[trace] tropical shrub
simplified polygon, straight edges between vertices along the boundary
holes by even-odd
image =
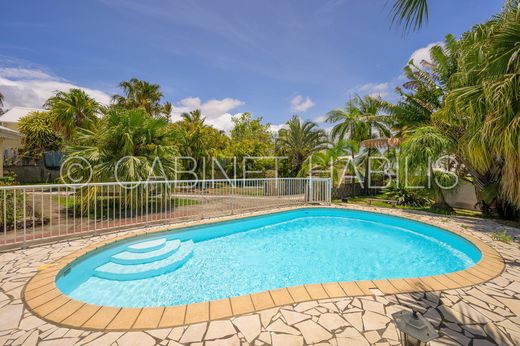
[[[22,135],[22,144],[21,155],[27,157],[36,157],[41,158],[45,151],[55,151],[59,150],[62,144],[62,137],[53,129],[54,121],[54,116],[49,112],[34,112],[21,118],[18,124],[19,130]]]
[[[12,190],[0,190],[0,210],[0,231],[13,231],[15,224],[15,220],[17,229],[23,228],[24,220],[27,217],[25,221],[26,226],[31,226],[30,222],[35,222],[39,223],[49,221],[42,218],[39,210],[35,209],[33,211],[33,206],[26,196],[25,201],[25,207],[24,204],[24,194],[19,190],[16,191]],[[16,184],[14,177],[3,177],[5,178],[0,180],[0,186],[12,186]]]
[[[85,159],[91,167],[76,168],[71,170],[71,175],[88,177],[92,173],[92,182],[113,181],[141,181],[146,180],[151,176],[173,179],[175,175],[175,157],[179,155],[171,132],[168,128],[168,120],[164,117],[151,118],[144,109],[140,108],[127,110],[119,107],[114,107],[107,110],[95,129],[79,129],[75,144],[65,148],[65,161],[78,157]]]
[[[427,207],[432,205],[433,201],[430,195],[426,190],[422,189],[412,189],[403,187],[396,184],[393,184],[385,189],[384,190],[383,195],[389,199],[396,200],[399,206],[400,205],[412,207]]]
[[[492,237],[493,240],[500,241],[508,244],[512,242],[513,241],[513,237],[505,231],[498,231],[493,234]]]

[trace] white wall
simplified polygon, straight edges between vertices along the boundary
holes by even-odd
[[[445,193],[445,198],[447,203],[452,207],[464,209],[478,210],[479,209],[474,207],[477,202],[477,199],[474,186],[470,183],[466,181],[461,181],[461,185],[459,187],[456,192],[450,193]]]

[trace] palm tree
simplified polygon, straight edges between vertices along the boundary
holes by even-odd
[[[164,180],[172,179],[175,175],[175,158],[178,154],[173,135],[168,129],[168,120],[164,118],[153,118],[141,108],[127,110],[122,108],[114,107],[108,109],[100,120],[99,125],[91,129],[82,128],[78,130],[76,141],[64,149],[67,176],[61,176],[64,181],[80,177],[91,177],[90,182],[106,182],[110,181],[129,182],[148,181],[153,179]],[[141,198],[145,193],[153,193],[162,198],[167,198],[164,185],[124,185],[117,191],[111,191],[110,198],[119,199],[125,213],[133,208],[135,216],[145,203],[150,203],[151,208],[159,208],[159,199],[154,201]],[[109,203],[107,199],[98,204],[94,203],[99,197],[99,191],[102,187],[88,185],[82,188],[83,203],[76,205],[76,212],[80,212],[78,205],[83,207],[83,213],[99,209],[108,211],[115,203]],[[74,165],[76,156],[87,160],[89,165]],[[113,210],[114,217],[118,211]]]
[[[204,126],[205,118],[202,114],[201,109],[197,109],[190,112],[185,112],[181,114],[181,119],[182,117],[183,121],[192,126],[197,127],[199,128]]]
[[[172,133],[167,129],[168,121],[164,118],[152,118],[142,108],[128,110],[119,108],[109,108],[100,121],[100,125],[92,129],[79,129],[76,143],[65,148],[66,157],[82,157],[89,161],[92,167],[92,178],[93,182],[112,181],[117,177],[121,181],[137,181],[146,180],[152,174],[159,176],[166,174],[170,180],[175,174],[174,159],[178,154]],[[157,156],[161,164],[153,164]]]
[[[459,43],[461,53],[458,62],[457,70],[449,80],[449,89],[445,98],[445,106],[437,113],[437,121],[446,123],[455,128],[465,125],[459,141],[461,154],[476,171],[486,175],[487,181],[477,181],[481,190],[487,195],[489,190],[498,192],[498,207],[511,205],[520,208],[520,155],[518,149],[520,145],[520,63],[518,58],[520,51],[518,44],[520,40],[520,2],[516,0],[507,1],[502,12],[487,23],[478,26],[463,35]]]
[[[451,153],[455,150],[456,142],[447,136],[438,128],[434,126],[424,126],[419,128],[410,136],[406,140],[402,146],[402,151],[403,157],[411,158],[403,167],[409,171],[415,172],[415,176],[410,179],[416,183],[413,185],[422,184],[426,189],[433,190],[435,197],[435,202],[431,209],[442,211],[450,214],[453,210],[446,201],[442,186],[451,187],[456,183],[455,176],[433,166],[432,160]],[[437,181],[429,184],[427,180],[430,176]]]
[[[300,172],[304,161],[312,154],[326,148],[329,141],[326,134],[323,130],[319,129],[316,123],[309,121],[303,121],[295,114],[286,124],[286,128],[279,129],[278,136],[276,143],[282,154],[288,156],[291,167],[291,170],[294,174]]]
[[[431,62],[424,61],[410,61],[404,69],[404,74],[407,80],[402,87],[397,87],[396,90],[401,99],[395,104],[386,103],[386,107],[389,114],[392,115],[400,136],[402,136],[418,127],[429,124],[432,119],[432,114],[441,108],[443,99],[448,89],[448,84],[450,77],[457,71],[458,43],[452,35],[446,35],[443,47],[439,45],[431,48],[430,52]]]
[[[428,21],[428,0],[395,0],[391,10],[392,20],[393,23],[397,23],[403,25],[404,31],[417,30],[421,28],[424,23]]]
[[[99,103],[88,95],[84,90],[74,88],[66,92],[62,91],[58,91],[55,96],[48,99],[43,106],[49,108],[52,115],[54,116],[55,126],[62,134],[65,140],[70,140],[77,127],[82,127],[89,128],[96,120],[101,107]]]
[[[300,176],[309,176],[312,172],[321,171],[324,177],[331,177],[334,185],[337,186],[342,178],[342,174],[345,168],[345,159],[346,155],[351,155],[353,160],[355,154],[359,148],[357,143],[355,141],[347,140],[339,140],[331,145],[330,147],[322,150],[308,157],[304,163],[301,170],[298,174]]]
[[[331,135],[336,139],[349,139],[361,143],[361,146],[367,149],[367,156],[365,166],[365,179],[364,186],[365,194],[368,194],[368,177],[370,168],[369,165],[371,155],[374,148],[374,141],[378,138],[391,136],[391,131],[389,125],[392,118],[381,113],[386,109],[386,104],[378,97],[367,96],[363,97],[357,95],[351,98],[343,109],[338,108],[333,110],[328,113],[327,122],[335,124],[332,130]]]
[[[1,92],[0,95],[0,115],[3,114],[4,96]]]
[[[456,171],[461,178],[469,180],[475,187],[481,208],[484,212],[489,213],[495,208],[503,216],[520,214],[513,209],[520,207],[520,157],[518,152],[520,133],[520,103],[520,80],[518,56],[520,54],[518,46],[520,27],[520,8],[518,0],[508,1],[501,14],[485,24],[479,25],[463,35],[461,39],[457,41],[448,36],[444,47],[434,47],[431,52],[433,63],[411,68],[414,78],[409,74],[411,90],[391,112],[407,110],[420,110],[414,114],[425,114],[420,122],[409,121],[410,126],[404,135],[404,147],[411,147],[407,142],[414,140],[415,132],[426,134],[435,134],[436,139],[455,144],[443,151],[455,158],[460,164]],[[424,140],[417,148],[423,152],[431,150],[428,146],[436,142]],[[401,123],[406,116],[400,115],[394,114]]]
[[[129,109],[143,107],[147,113],[153,116],[157,116],[164,115],[169,116],[172,110],[172,104],[168,102],[162,104],[160,103],[163,95],[158,84],[153,84],[134,78],[133,78],[128,81],[123,81],[118,85],[123,91],[123,95],[113,95],[112,102],[116,105]]]

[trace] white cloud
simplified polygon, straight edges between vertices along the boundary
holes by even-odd
[[[304,97],[300,95],[296,95],[296,96],[292,98],[290,102],[291,106],[291,110],[295,112],[304,112],[313,107],[316,104],[308,97]]]
[[[429,44],[425,47],[420,48],[413,52],[408,61],[413,60],[416,65],[420,65],[423,60],[427,62],[432,62],[430,54],[430,49],[435,46],[439,45],[443,46],[443,42],[435,42]]]
[[[318,123],[319,124],[325,123],[328,117],[326,116],[328,115],[322,115],[320,116],[316,116],[318,117],[314,118],[314,122]]]
[[[279,124],[277,125],[271,124],[270,129],[271,132],[274,133],[278,133],[279,130],[283,128],[286,128],[287,126],[287,124],[285,123],[281,124]]]
[[[5,96],[4,108],[11,108],[15,106],[20,106],[41,108],[45,101],[57,91],[67,91],[72,88],[80,88],[99,102],[107,105],[110,101],[110,96],[101,90],[92,89],[79,86],[53,75],[39,69],[16,67],[0,67],[0,92]]]
[[[375,97],[379,96],[382,98],[388,97],[390,93],[390,87],[389,83],[368,83],[356,88],[356,93],[358,93],[362,95],[369,95]]]
[[[206,122],[216,128],[227,132],[231,130],[233,126],[232,118],[240,114],[232,114],[229,112],[245,103],[237,99],[229,98],[225,98],[220,100],[214,99],[203,102],[199,97],[188,97],[190,98],[185,98],[174,104],[172,115],[172,121],[177,121],[181,119],[180,115],[185,112],[189,112],[197,109],[201,109],[202,113],[206,118]]]

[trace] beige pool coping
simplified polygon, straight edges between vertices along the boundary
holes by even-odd
[[[505,263],[499,253],[476,237],[445,227],[440,227],[464,238],[474,244],[482,254],[481,260],[475,265],[468,269],[448,274],[408,279],[392,279],[310,284],[271,290],[224,299],[178,306],[135,308],[119,308],[89,304],[74,300],[61,292],[56,286],[56,279],[60,272],[67,269],[72,262],[94,250],[134,237],[209,223],[213,223],[272,213],[314,207],[312,206],[300,206],[296,207],[274,209],[238,215],[159,226],[132,231],[125,235],[96,243],[74,252],[49,265],[42,266],[24,287],[22,294],[24,304],[34,314],[47,321],[63,327],[108,331],[122,331],[167,328],[226,318],[290,304],[322,299],[373,295],[380,292],[387,294],[439,291],[454,289],[480,284],[496,277],[501,274],[505,267]],[[351,209],[342,206],[326,206],[330,208]]]

